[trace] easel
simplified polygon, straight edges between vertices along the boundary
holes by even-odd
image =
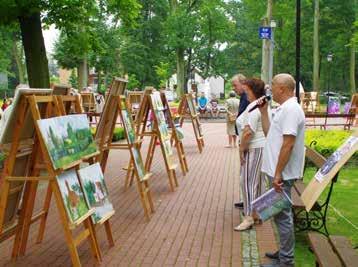
[[[161,92],[161,97],[163,104],[164,109],[163,111],[167,120],[170,129],[171,128],[172,129],[171,134],[171,141],[175,141],[174,142],[177,152],[183,175],[185,175],[189,171],[187,161],[185,156],[184,147],[182,142],[178,135],[172,116],[167,98],[166,97],[165,92]]]
[[[186,118],[190,118],[194,131],[194,132],[199,150],[200,154],[202,152],[204,145],[204,137],[202,132],[201,125],[198,114],[197,113],[195,109],[195,105],[191,94],[186,94],[184,95],[183,95],[179,105],[178,112],[181,117],[180,120],[180,125],[182,128],[185,117]]]
[[[163,157],[168,175],[169,183],[171,191],[174,191],[175,186],[178,186],[178,182],[176,176],[175,170],[177,165],[173,163],[174,159],[172,154],[169,153],[173,151],[166,151],[166,149],[172,149],[168,145],[163,143],[168,141],[170,146],[170,137],[165,140],[159,128],[160,120],[157,115],[162,111],[155,110],[154,106],[153,97],[153,88],[146,88],[143,99],[136,120],[136,129],[137,135],[140,140],[140,144],[142,144],[143,138],[147,136],[151,137],[146,160],[145,165],[146,171],[150,171],[150,169],[154,155],[155,147],[158,140],[161,147]],[[146,130],[146,123],[149,117],[149,112],[151,112],[153,119],[153,125],[152,130]],[[159,96],[159,100],[161,103],[160,94],[158,91]]]
[[[63,116],[70,114],[80,114],[84,112],[80,103],[80,97],[77,95],[73,96],[65,95],[67,96],[60,95],[56,96],[60,113]],[[115,246],[114,242],[111,227],[109,220],[114,214],[114,212],[109,214],[94,225],[95,227],[99,226],[104,225],[110,248],[111,247]],[[37,240],[37,243],[41,243],[43,239],[46,221],[46,217],[42,217],[40,225],[40,228]],[[45,210],[47,214],[50,207],[51,196],[52,192],[50,186],[48,189],[44,210]],[[93,159],[88,160],[93,164]]]
[[[124,93],[128,81],[120,78],[115,77],[112,81],[110,89],[106,97],[105,105],[98,124],[96,129],[95,140],[99,148],[100,153],[98,157],[97,156],[97,161],[100,162],[103,173],[105,173],[109,152],[112,141],[113,134],[118,116],[119,111],[116,103],[116,99],[111,96],[120,96]]]
[[[62,224],[64,228],[67,244],[69,248],[73,266],[81,266],[77,250],[78,245],[88,238],[90,242],[92,254],[100,262],[101,257],[96,237],[91,219],[94,209],[90,209],[86,214],[73,223],[69,221],[58,185],[55,177],[65,170],[78,166],[83,161],[80,160],[72,164],[61,169],[55,170],[52,165],[42,137],[36,121],[41,119],[41,115],[46,118],[54,114],[60,115],[56,97],[52,96],[36,96],[32,95],[28,96],[23,95],[20,100],[20,107],[17,113],[16,126],[14,130],[13,139],[8,157],[5,163],[5,168],[3,174],[2,193],[0,201],[0,233],[2,229],[4,221],[4,212],[7,206],[8,197],[10,193],[10,183],[18,181],[26,182],[26,186],[22,201],[22,206],[16,231],[15,242],[12,257],[14,260],[19,255],[25,253],[29,230],[30,225],[39,218],[48,216],[45,210],[38,216],[32,217],[33,210],[36,196],[36,192],[39,181],[48,181],[52,191],[55,195],[56,202]],[[23,129],[25,117],[30,112],[36,130],[35,132],[33,149],[29,166],[29,175],[21,176],[16,176],[14,166],[19,145],[19,138]],[[73,237],[71,230],[83,224],[86,229],[76,237]],[[47,176],[40,176],[40,168],[47,170]],[[45,207],[49,202],[48,195],[46,195]],[[44,165],[40,165],[40,161],[44,161]],[[96,155],[91,155],[87,157],[92,157]]]
[[[133,174],[135,174],[137,182],[138,188],[146,218],[149,220],[150,218],[150,214],[154,212],[154,207],[153,203],[150,189],[149,184],[149,179],[152,175],[143,168],[140,170],[141,166],[137,166],[142,163],[142,159],[139,148],[140,146],[139,140],[136,138],[132,118],[127,105],[126,99],[122,96],[111,96],[116,99],[119,114],[125,131],[125,133],[127,144],[111,144],[110,148],[127,149],[130,151],[131,158],[127,172],[126,181],[126,187],[127,187],[129,179],[133,180]],[[132,137],[130,136],[132,133]]]

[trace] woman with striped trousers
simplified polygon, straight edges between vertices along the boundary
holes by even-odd
[[[261,172],[262,159],[265,142],[265,136],[262,127],[261,114],[258,108],[250,112],[249,111],[256,103],[257,99],[265,95],[265,85],[263,81],[259,79],[254,78],[246,80],[243,86],[248,98],[250,104],[245,111],[243,115],[243,129],[240,146],[240,156],[241,166],[240,175],[242,180],[242,191],[243,195],[242,197],[244,204],[244,219],[241,224],[234,228],[234,230],[239,231],[250,229],[254,223],[254,218],[251,216],[253,211],[251,205],[252,201],[262,195],[265,191],[265,177]]]

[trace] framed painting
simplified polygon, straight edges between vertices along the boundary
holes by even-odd
[[[114,213],[113,206],[109,199],[108,189],[107,188],[101,168],[99,162],[81,169],[78,172],[79,176],[83,189],[85,198],[90,208],[95,208],[95,211],[92,217],[93,222],[96,223],[100,222],[104,218],[108,217],[109,215]]]
[[[75,170],[70,170],[62,173],[61,175],[57,176],[57,181],[63,201],[69,220],[74,223],[88,212],[89,210],[88,206],[85,200],[83,191],[78,178],[77,174]]]
[[[72,115],[50,118],[37,121],[39,128],[54,167],[56,169],[65,167],[73,162],[97,152],[97,146],[93,140],[86,114],[75,114],[77,115]]]

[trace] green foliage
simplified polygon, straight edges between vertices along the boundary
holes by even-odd
[[[72,87],[75,88],[77,87],[78,83],[77,75],[76,74],[75,70],[72,70],[71,74],[69,78],[69,81]]]
[[[124,129],[121,127],[116,127],[114,131],[114,133],[112,141],[114,142],[119,141],[124,139],[125,137]],[[96,128],[91,128],[91,132],[93,136],[94,136],[96,132]]]
[[[340,147],[351,134],[351,131],[337,130],[306,130],[305,135],[305,144],[309,146],[313,140],[317,142],[317,144],[312,146],[314,149],[325,157],[329,157],[332,153]],[[353,156],[351,160],[354,161],[358,160],[358,151]]]
[[[128,84],[127,86],[129,90],[134,90],[132,89],[138,88],[140,87],[140,83],[137,79],[135,74],[131,74],[130,76],[129,74],[128,80]]]
[[[159,86],[161,87],[166,86],[166,81],[170,78],[171,74],[171,70],[170,65],[169,63],[161,62],[160,61],[159,65],[155,66],[155,70],[158,77],[160,81],[160,82]]]

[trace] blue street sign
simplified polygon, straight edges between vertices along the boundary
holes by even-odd
[[[259,38],[262,39],[271,39],[271,27],[260,27],[259,30]]]

